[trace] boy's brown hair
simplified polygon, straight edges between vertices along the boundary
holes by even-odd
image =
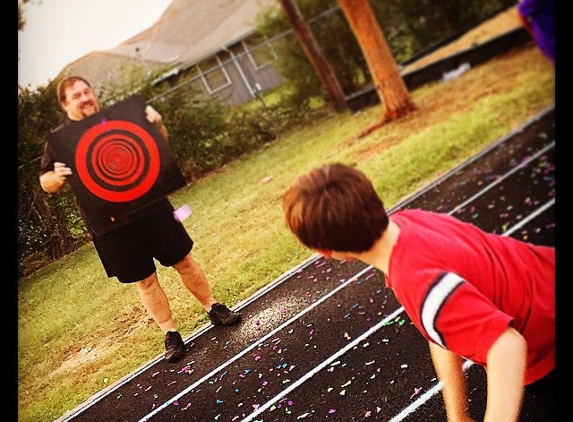
[[[388,226],[388,218],[382,201],[376,192],[370,180],[361,172],[347,165],[336,163],[317,168],[298,178],[283,194],[283,209],[287,226],[303,245],[315,250],[328,250],[346,252],[363,252],[370,249]]]

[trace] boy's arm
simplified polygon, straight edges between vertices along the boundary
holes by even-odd
[[[466,378],[462,367],[463,359],[459,356],[451,352],[432,342],[429,342],[432,360],[438,377],[443,384],[443,389],[442,394],[443,396],[448,422],[475,422],[470,417],[468,411],[466,387]]]
[[[513,328],[508,327],[504,332],[493,344],[489,350],[487,357],[487,404],[484,422],[495,421],[518,421],[523,397],[524,383],[524,374],[526,365],[527,343],[521,334]]]

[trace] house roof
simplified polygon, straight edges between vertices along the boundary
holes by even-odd
[[[257,15],[271,5],[276,7],[276,0],[173,0],[155,24],[109,50],[94,51],[67,65],[62,72],[62,76],[73,74],[80,74],[87,78],[96,88],[107,82],[116,81],[122,69],[133,67],[147,68],[151,70],[176,68],[181,66],[185,67],[197,62],[215,53],[225,47],[255,32]]]

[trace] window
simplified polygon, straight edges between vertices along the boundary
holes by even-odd
[[[209,93],[213,93],[231,84],[231,81],[227,73],[218,56],[214,56],[203,61],[197,65],[197,69]]]
[[[277,58],[277,56],[272,47],[271,43],[264,37],[258,34],[250,37],[242,42],[243,45],[248,54],[250,60],[254,68],[258,70]]]
[[[189,85],[192,91],[200,93],[206,91],[205,83],[204,85],[199,69],[196,67],[198,66],[194,66],[187,71],[186,79],[189,80]]]

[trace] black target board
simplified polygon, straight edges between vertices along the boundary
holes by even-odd
[[[73,122],[49,134],[47,141],[55,159],[71,168],[73,174],[67,178],[77,198],[79,204],[96,233],[106,232],[124,224],[133,213],[186,185],[185,180],[166,141],[156,126],[147,120],[145,112],[146,103],[140,96],[134,96],[102,111],[77,122]]]

